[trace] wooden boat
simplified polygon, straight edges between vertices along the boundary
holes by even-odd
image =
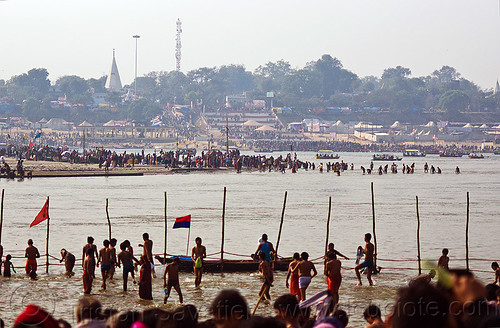
[[[374,154],[372,158],[373,161],[401,161],[402,159],[401,157],[393,156],[395,155],[379,154]]]
[[[484,159],[484,155],[483,154],[471,153],[467,156],[471,159]]]
[[[406,157],[425,157],[426,155],[426,154],[416,149],[407,149],[403,152],[403,156]]]
[[[224,260],[224,265],[223,272],[229,273],[238,272],[258,272],[259,262],[249,259],[251,260]],[[215,273],[221,273],[221,264],[220,260],[204,260],[204,272]],[[193,262],[190,257],[184,256],[179,256],[179,271],[188,273],[193,272]],[[289,264],[292,260],[291,256],[290,258],[280,258],[278,261],[274,262],[274,269],[278,271],[287,271]],[[155,257],[161,264],[165,264],[164,258],[160,256]],[[170,263],[173,261],[173,257],[166,258],[166,263]]]
[[[258,153],[273,153],[273,150],[267,149],[259,149],[261,150],[256,150],[253,152]]]
[[[442,157],[461,157],[464,155],[458,152],[440,152],[439,156]]]
[[[323,154],[319,153],[315,155],[315,159],[338,159],[341,157],[337,154]]]

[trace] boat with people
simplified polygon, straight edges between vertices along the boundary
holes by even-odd
[[[402,159],[403,158],[390,154],[392,155],[386,154],[374,154],[372,158],[373,161],[401,161]]]
[[[333,154],[333,150],[318,150],[318,151],[315,156],[315,159],[338,159],[341,157],[337,154]]]
[[[476,153],[471,153],[467,156],[471,159],[484,159],[484,155],[479,153],[480,154]]]
[[[273,153],[273,150],[269,149],[258,149],[260,150],[256,150],[253,152],[258,153]]]
[[[441,151],[439,155],[441,157],[462,157],[463,155],[462,153],[455,151]]]
[[[244,260],[239,260],[223,259],[223,272],[227,273],[242,272],[254,272],[258,271],[259,265],[260,262],[252,259]],[[191,257],[187,256],[178,256],[179,260],[179,271],[187,273],[193,272],[193,268],[194,266]],[[204,260],[203,263],[204,272],[217,273],[222,271],[221,264],[221,260]],[[291,257],[287,258],[279,258],[278,260],[271,263],[276,271],[287,271],[290,263],[293,259]],[[162,264],[173,262],[174,257],[168,257],[165,259],[161,256],[158,255],[154,257]]]
[[[415,149],[407,149],[403,152],[403,156],[406,157],[425,157],[426,155],[426,153],[419,151],[421,150]]]

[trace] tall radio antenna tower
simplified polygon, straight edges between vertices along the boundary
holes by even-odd
[[[181,42],[182,24],[180,20],[181,19],[178,19],[176,24],[177,26],[176,32],[177,30],[176,37],[176,51],[175,55],[176,59],[176,70],[179,71],[180,71],[181,61],[181,46],[182,48]]]

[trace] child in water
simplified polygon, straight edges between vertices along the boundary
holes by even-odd
[[[15,269],[11,261],[10,261],[12,257],[11,257],[10,253],[9,255],[7,255],[5,260],[3,261],[4,267],[3,277],[9,278],[11,277],[11,273],[10,269],[12,268],[13,272],[16,273]]]

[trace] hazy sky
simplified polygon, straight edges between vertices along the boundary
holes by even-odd
[[[286,60],[294,67],[302,68],[307,62],[319,59],[324,53],[339,58],[346,68],[361,76],[372,75],[380,76],[385,68],[401,65],[410,68],[414,76],[427,75],[444,65],[453,66],[465,77],[485,88],[492,88],[500,74],[500,25],[499,0],[300,0],[97,0],[0,0],[0,79],[7,79],[35,67],[48,68],[52,82],[64,75],[78,75],[86,78],[99,77],[108,73],[114,47],[122,83],[127,84],[133,80],[135,44],[132,35],[140,34],[138,76],[153,71],[169,71],[175,69],[175,44],[176,22],[178,17],[183,22],[181,71],[185,72],[200,67],[210,67],[228,64],[242,64],[250,71],[269,61]]]

